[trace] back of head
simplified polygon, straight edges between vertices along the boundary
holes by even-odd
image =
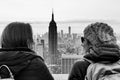
[[[111,43],[115,44],[116,42],[116,37],[114,35],[113,28],[112,30],[111,26],[107,25],[109,24],[98,22],[91,24],[87,26],[84,30],[84,37],[89,40],[93,47],[94,45],[96,47],[101,45],[102,44],[111,44]]]
[[[33,38],[32,29],[30,25],[31,24],[19,22],[13,22],[9,24],[8,24],[4,30],[1,37],[1,42],[2,48],[13,48],[24,47],[28,47],[29,44],[33,42]]]

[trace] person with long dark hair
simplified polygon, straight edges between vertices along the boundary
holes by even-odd
[[[0,58],[0,65],[7,65],[10,69],[13,74],[13,75],[15,79],[16,80],[54,80],[47,67],[45,64],[43,59],[34,52],[36,51],[33,51],[33,43],[34,45],[33,36],[32,29],[30,24],[29,23],[17,22],[13,22],[9,24],[8,24],[3,31],[2,35],[1,36],[1,41]]]

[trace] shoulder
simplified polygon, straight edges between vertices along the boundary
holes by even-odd
[[[87,69],[90,63],[82,59],[83,60],[76,61],[73,65],[71,72],[70,72],[68,80],[74,80],[72,79],[80,80],[84,80],[84,78],[86,74]]]
[[[29,69],[33,69],[42,68],[46,67],[46,66],[43,59],[41,57],[37,57],[31,60],[30,61]]]
[[[30,73],[36,76],[40,78],[38,79],[45,80],[54,80],[49,70],[46,65],[42,59],[38,57],[38,58],[33,59],[30,64],[28,69],[30,70],[27,70],[32,72]],[[44,74],[44,75],[43,76],[43,74]]]
[[[82,60],[76,61],[73,66],[76,68],[79,67],[80,68],[84,68],[88,67],[90,63],[87,61],[83,59]]]
[[[72,71],[71,72],[84,73],[85,73],[90,63],[84,60],[79,60],[81,61],[77,61],[73,64]]]
[[[33,59],[29,62],[28,68],[27,66],[22,72],[21,70],[21,74],[18,76],[16,77],[21,79],[18,80],[41,80],[39,79],[44,80],[54,80],[47,67],[42,59],[38,57],[37,57]]]
[[[82,60],[75,62],[72,68],[72,71],[70,71],[76,74],[83,75],[85,75],[88,67],[90,63],[85,60]]]

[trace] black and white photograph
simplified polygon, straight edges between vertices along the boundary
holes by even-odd
[[[120,80],[120,0],[0,0],[0,80]]]

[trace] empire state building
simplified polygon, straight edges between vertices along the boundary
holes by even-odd
[[[54,14],[52,11],[52,18],[49,25],[49,36],[48,37],[49,41],[48,39],[49,45],[49,52],[50,64],[57,64],[57,63],[58,59],[57,61],[58,56],[57,58],[58,55],[57,50],[57,29],[56,22],[54,20]]]

